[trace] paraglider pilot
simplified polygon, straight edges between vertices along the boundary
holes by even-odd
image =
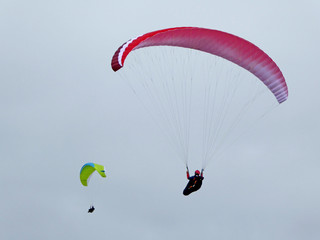
[[[201,174],[199,170],[197,170],[195,171],[195,175],[190,177],[189,170],[187,166],[187,172],[186,170],[187,178],[189,181],[186,187],[183,192],[184,195],[186,196],[200,189],[202,184],[203,178],[204,180],[203,173],[204,169],[201,170]]]
[[[93,205],[91,206],[90,207],[88,211],[88,213],[92,213],[95,209]]]

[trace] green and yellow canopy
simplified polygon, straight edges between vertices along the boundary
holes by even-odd
[[[101,176],[105,178],[106,176],[104,168],[104,166],[98,164],[92,163],[85,163],[87,164],[83,165],[80,171],[80,180],[83,186],[88,186],[88,184],[90,177],[94,171],[97,171]]]

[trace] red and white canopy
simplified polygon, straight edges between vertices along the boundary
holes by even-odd
[[[202,51],[219,56],[232,62],[240,66],[249,71],[261,80],[270,90],[274,95],[280,104],[288,98],[288,89],[283,75],[276,63],[265,53],[258,47],[246,40],[231,34],[216,30],[193,27],[177,27],[150,32],[128,41],[118,48],[112,59],[112,69],[116,71],[123,67],[126,58],[130,52],[136,49],[153,46],[171,46],[189,48]]]

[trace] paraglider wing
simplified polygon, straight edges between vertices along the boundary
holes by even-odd
[[[177,28],[172,28],[151,32],[130,40],[122,45],[115,53],[112,59],[112,69],[116,71],[123,67],[126,58],[131,51],[141,48],[153,46],[171,46],[189,48],[205,52],[222,57],[240,66],[249,71],[261,80],[270,90],[276,98],[279,103],[284,102],[288,97],[288,91],[286,83],[282,73],[274,61],[258,47],[246,40],[231,34],[216,30],[193,27],[179,27]]]
[[[100,176],[105,178],[106,176],[104,168],[104,166],[98,164],[92,163],[88,163],[84,165],[83,166],[80,171],[80,179],[81,183],[85,186],[88,186],[88,182],[90,178],[90,177],[94,171],[97,171],[100,175]]]

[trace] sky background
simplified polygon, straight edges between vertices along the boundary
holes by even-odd
[[[320,239],[320,150],[318,140],[320,133],[319,95],[320,83],[319,79],[320,1],[245,1],[188,1],[148,1],[70,0],[42,1],[0,0],[0,82],[0,156],[1,164],[0,185],[0,239],[7,239],[155,239],[228,239],[281,240]],[[181,194],[186,183],[184,166],[170,149],[166,140],[127,86],[117,77],[110,67],[111,58],[117,48],[128,39],[153,30],[177,26],[196,26],[222,30],[242,37],[256,44],[275,60],[285,76],[289,89],[289,99],[268,115],[267,119],[258,124],[254,130],[234,146],[223,159],[207,167],[203,188],[187,198]],[[80,167],[87,162],[97,162],[106,166],[107,179],[91,178],[91,189],[82,187],[79,180]],[[93,214],[88,214],[87,209],[92,202],[97,208]]]

